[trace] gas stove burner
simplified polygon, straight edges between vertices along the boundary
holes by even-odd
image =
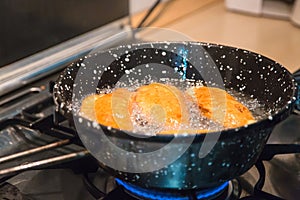
[[[216,187],[210,189],[200,190],[194,190],[184,191],[180,190],[176,191],[167,191],[161,190],[159,191],[151,189],[147,189],[122,181],[119,179],[115,179],[118,185],[124,188],[124,192],[129,194],[128,200],[146,199],[149,200],[158,200],[162,199],[167,200],[208,200],[217,199],[227,200],[238,199],[239,193],[236,187],[238,185],[236,180],[224,183]],[[108,200],[110,198],[105,198]]]

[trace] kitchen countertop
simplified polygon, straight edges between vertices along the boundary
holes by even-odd
[[[146,22],[146,24],[152,21],[150,26],[155,27],[167,28],[181,33],[196,41],[207,42],[233,46],[250,50],[259,53],[277,61],[284,66],[291,72],[293,72],[300,68],[300,27],[297,27],[289,21],[245,14],[230,11],[226,9],[224,0],[171,0],[168,2],[160,5]],[[133,16],[132,22],[135,27],[145,14],[146,11]]]

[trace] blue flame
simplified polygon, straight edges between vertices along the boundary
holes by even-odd
[[[189,196],[178,196],[178,194],[155,191],[146,189],[136,186],[133,185],[120,180],[121,179],[115,179],[118,184],[122,186],[128,191],[134,195],[144,198],[154,200],[189,200]],[[226,182],[221,185],[217,187],[212,189],[199,192],[196,192],[196,196],[198,200],[200,200],[215,195],[223,190],[228,186],[228,182]]]
[[[213,189],[212,190],[201,193],[199,193],[197,194],[197,198],[198,200],[202,199],[207,198],[216,194],[220,192],[226,188],[228,186],[229,182],[226,182],[224,183],[218,187]]]

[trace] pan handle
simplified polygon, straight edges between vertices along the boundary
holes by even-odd
[[[285,154],[300,153],[300,144],[266,144],[259,158],[260,161],[268,161],[272,159],[275,155]]]
[[[272,159],[275,155],[286,154],[300,153],[300,144],[266,144],[259,158],[259,161],[268,161]],[[295,79],[298,84],[297,98],[295,103],[295,107],[293,110],[292,114],[300,116],[300,69],[298,69],[293,75]]]

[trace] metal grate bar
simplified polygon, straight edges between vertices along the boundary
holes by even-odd
[[[31,149],[9,155],[8,156],[0,157],[0,164],[7,161],[22,157],[32,155],[39,152],[43,151],[48,150],[62,146],[70,143],[70,141],[69,139],[65,139],[57,142],[51,143],[46,145]]]
[[[22,164],[17,166],[4,169],[0,170],[0,175],[7,175],[12,174],[17,172],[21,172],[27,170],[34,169],[38,167],[45,167],[51,165],[57,164],[63,162],[69,161],[77,159],[82,158],[88,155],[90,153],[86,150],[83,150],[78,152],[66,154],[61,156],[58,156],[41,160],[27,163],[26,164]]]

